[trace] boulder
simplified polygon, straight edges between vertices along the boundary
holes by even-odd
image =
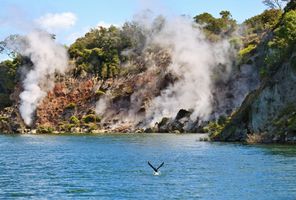
[[[192,112],[182,109],[177,113],[177,114],[175,118],[176,122],[177,121],[183,118],[189,118],[192,113]]]

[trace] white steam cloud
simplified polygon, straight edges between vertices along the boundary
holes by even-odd
[[[53,31],[70,28],[70,27],[74,26],[77,20],[77,18],[75,14],[70,12],[66,12],[64,13],[49,13],[43,16],[36,20],[36,22],[41,28],[51,32]]]
[[[57,44],[54,40],[51,35],[45,32],[39,31],[33,31],[27,35],[16,40],[12,40],[9,44],[10,48],[14,50],[23,56],[30,58],[33,65],[30,68],[23,81],[23,85],[24,91],[20,95],[20,112],[22,117],[24,121],[27,125],[31,125],[33,120],[33,115],[38,105],[47,94],[47,92],[53,89],[54,85],[55,72],[56,73],[64,74],[68,67],[68,59],[67,52],[64,46]]]
[[[154,33],[148,43],[155,44],[165,48],[169,49],[171,55],[172,61],[168,68],[169,71],[179,78],[177,81],[161,92],[161,95],[153,99],[150,107],[147,113],[148,118],[153,119],[152,122],[160,121],[162,117],[174,117],[179,110],[182,109],[193,110],[192,118],[195,120],[198,116],[201,120],[206,120],[212,112],[212,96],[214,77],[214,69],[221,65],[226,66],[225,74],[229,73],[231,69],[229,55],[231,51],[230,44],[226,41],[215,43],[211,43],[207,41],[199,26],[193,24],[191,20],[183,17],[177,17],[170,20],[165,20],[163,26],[159,32]]]
[[[108,99],[105,97],[104,97],[100,99],[99,100],[96,104],[96,108],[95,110],[96,114],[101,115],[105,114],[106,108],[107,110],[108,103]]]
[[[96,113],[102,115],[106,110],[114,115],[104,117],[118,119],[119,123],[126,123],[133,124],[134,127],[153,127],[156,122],[160,122],[165,117],[173,119],[182,108],[192,112],[190,117],[193,122],[199,122],[208,120],[213,115],[215,107],[217,81],[227,82],[231,73],[232,69],[234,54],[233,48],[227,39],[222,39],[217,42],[210,42],[205,36],[201,26],[195,23],[189,18],[180,16],[167,18],[160,16],[154,18],[149,11],[137,16],[133,24],[139,28],[132,32],[127,32],[137,45],[133,48],[123,53],[127,55],[138,55],[137,59],[142,59],[141,61],[145,66],[142,70],[141,74],[136,75],[147,81],[144,85],[140,82],[135,85],[133,93],[128,101],[124,98],[113,105],[107,106],[106,99],[99,100],[96,105]],[[127,63],[126,67],[133,66],[133,64]]]

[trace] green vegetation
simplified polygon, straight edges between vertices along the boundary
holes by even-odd
[[[203,13],[194,17],[194,19],[196,23],[204,25],[204,31],[206,35],[211,41],[215,41],[219,40],[220,36],[229,36],[235,31],[237,27],[237,23],[236,22],[232,17],[230,12],[228,11],[221,11],[220,14],[221,18],[216,18],[211,15],[212,14],[207,13]]]
[[[100,127],[101,117],[96,115],[93,109],[96,100],[107,94],[110,95],[111,102],[119,102],[124,99],[128,101],[136,88],[141,87],[137,85],[138,82],[132,80],[130,75],[137,75],[146,70],[147,65],[146,56],[156,57],[155,61],[157,66],[165,66],[146,76],[158,75],[161,77],[167,66],[165,63],[171,63],[170,53],[158,45],[145,46],[148,38],[163,27],[165,20],[161,15],[152,24],[152,30],[147,29],[136,22],[127,22],[121,28],[113,26],[107,28],[101,27],[92,29],[82,37],[77,39],[68,49],[71,64],[75,66],[70,76],[92,78],[95,84],[97,79],[102,86],[96,91],[88,87],[90,96],[94,93],[94,97],[89,98],[85,108],[79,100],[71,97],[72,100],[64,102],[74,101],[65,106],[62,120],[57,129],[67,132],[85,130],[96,130]],[[238,68],[244,64],[250,64],[257,66],[261,77],[269,78],[272,73],[285,62],[289,61],[296,71],[296,58],[294,54],[296,41],[296,3],[291,1],[283,12],[281,5],[283,1],[277,0],[267,0],[263,2],[271,8],[258,15],[246,20],[243,24],[237,24],[229,11],[221,11],[217,18],[207,12],[195,16],[193,21],[199,24],[208,40],[213,43],[223,40],[228,40],[237,52],[239,62],[233,62],[233,66]],[[0,63],[0,109],[14,104],[9,100],[19,80],[18,74],[21,65],[32,66],[32,62],[27,58],[21,57],[7,48],[5,42],[0,42],[0,52],[5,52],[12,56],[12,60],[8,60]],[[280,134],[287,132],[296,132],[296,110],[292,112],[286,112],[275,119],[273,125]],[[218,136],[230,124],[231,118],[222,116],[217,120],[210,122],[204,127],[204,131],[209,133],[211,138]],[[53,133],[53,127],[41,126],[37,128],[39,133]],[[251,142],[259,141],[263,138],[255,134],[249,134],[247,139]],[[164,127],[170,123],[170,118],[163,117],[157,127]],[[119,77],[128,77],[127,81],[119,84],[111,79]],[[213,78],[217,83],[224,74],[214,71]],[[248,120],[250,107],[246,109],[246,116],[244,122]],[[219,63],[217,68],[226,69],[223,64]],[[13,40],[21,36],[14,35],[9,38]],[[155,79],[140,80],[141,76],[136,78],[142,82]],[[56,108],[56,113],[63,110]],[[145,112],[146,105],[141,107]],[[0,119],[1,122],[8,119]],[[176,75],[182,77],[181,73]],[[236,128],[234,124],[233,131]],[[193,26],[197,26],[194,22]]]
[[[127,22],[120,28],[113,26],[107,28],[101,27],[92,29],[83,37],[79,38],[70,46],[69,50],[70,58],[74,60],[76,66],[74,72],[74,76],[78,76],[85,72],[94,75],[99,78],[102,79],[114,78],[121,74],[121,71],[128,71],[128,68],[121,68],[120,65],[125,62],[134,58],[139,54],[140,54],[145,45],[146,37],[144,33],[145,32],[144,28],[140,26],[137,22]],[[124,53],[125,50],[129,50],[129,53]],[[161,22],[161,16],[159,20]]]
[[[70,133],[72,128],[73,128],[77,125],[66,122],[62,122],[60,123],[59,124],[59,130],[62,131],[67,132],[65,133]]]
[[[265,78],[274,72],[283,62],[288,60],[291,56],[294,49],[296,38],[296,10],[286,10],[285,14],[281,9],[274,9],[279,6],[272,6],[275,7],[269,10],[265,10],[263,13],[246,20],[243,24],[246,28],[242,39],[243,41],[243,48],[239,52],[239,58],[241,59],[241,63],[247,63],[254,54],[259,49],[261,50],[261,54],[258,62],[257,62],[259,69],[260,77]],[[288,6],[293,7],[292,3],[289,3]],[[271,1],[270,3],[276,3]]]
[[[18,59],[11,60],[7,60],[0,63],[0,108],[3,108],[11,105],[12,103],[10,99],[10,95],[14,90],[17,80],[16,73],[20,63],[19,59]]]
[[[84,71],[88,73],[94,74],[100,78],[105,79],[114,77],[118,75],[120,70],[119,67],[121,62],[125,60],[125,57],[120,53],[125,49],[130,47],[130,41],[123,36],[122,30],[114,26],[109,27],[111,28],[105,28],[101,27],[97,29],[91,29],[84,37],[77,39],[75,43],[70,46],[69,51],[70,57],[75,60],[76,64],[74,75],[79,75]]]
[[[288,46],[295,43],[296,39],[296,11],[294,10],[288,12],[284,15],[280,25],[276,28],[274,32],[275,36],[269,43],[269,46],[272,48],[276,48],[283,49],[288,48]]]
[[[286,133],[292,134],[296,135],[296,106],[293,104],[288,104],[280,113],[277,117],[272,123],[275,128],[275,132],[279,135],[283,135]]]
[[[272,70],[276,69],[277,68],[279,63],[281,63],[289,58],[293,52],[296,40],[296,10],[292,10],[284,14],[283,17],[280,23],[276,28],[274,31],[274,36],[267,44],[268,53],[267,54],[265,58],[266,67]]]
[[[249,44],[247,47],[239,51],[239,55],[241,59],[245,58],[249,55],[255,50],[257,46],[254,44]]]
[[[90,123],[86,125],[88,130],[89,132],[90,130],[90,132],[98,129],[100,127],[95,123]]]
[[[271,10],[266,10],[262,13],[251,18],[246,20],[243,24],[246,28],[244,34],[249,37],[253,34],[255,34],[258,36],[262,36],[260,35],[267,32],[265,31],[271,31],[279,22],[282,15],[282,11],[277,9],[269,9]]]
[[[49,134],[53,133],[54,129],[54,128],[47,126],[39,126],[37,129],[37,133],[44,134]]]
[[[295,10],[296,8],[296,2],[294,0],[290,0],[290,3],[289,1],[284,10],[285,11],[287,12],[291,10]]]
[[[83,116],[82,121],[87,124],[92,123],[100,122],[101,121],[101,117],[97,116],[93,114],[88,114],[90,115]]]
[[[210,123],[206,126],[205,126],[203,131],[209,133],[209,137],[212,138],[214,138],[221,133],[225,126],[228,125],[231,119],[231,117],[220,116],[220,117],[217,121],[213,121],[209,122]]]
[[[266,10],[262,13],[251,18],[246,20],[242,25],[243,30],[242,44],[242,48],[239,52],[239,58],[241,63],[247,63],[256,52],[256,50],[262,46],[267,45],[263,42],[268,35],[277,25],[280,21],[282,15],[282,11],[278,9],[269,9],[271,10]],[[266,66],[262,66],[264,61],[262,61],[259,69],[261,77],[265,77],[267,71],[269,71],[264,67]]]
[[[80,124],[80,120],[75,116],[72,116],[70,119],[70,123],[75,125],[79,125]]]

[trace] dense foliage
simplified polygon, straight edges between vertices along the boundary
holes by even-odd
[[[250,56],[252,56],[253,50],[255,50],[262,40],[268,33],[272,31],[273,28],[278,24],[280,20],[282,15],[282,11],[277,9],[269,9],[271,10],[266,10],[262,13],[251,18],[246,20],[243,24],[242,26],[243,32],[243,38],[242,36],[243,44],[243,48],[239,53],[240,57],[245,60]]]
[[[265,59],[266,63],[266,67],[272,70],[276,69],[278,67],[277,64],[284,61],[289,58],[292,54],[295,48],[296,36],[296,10],[292,10],[284,14],[280,24],[278,25],[274,31],[274,37],[268,42],[267,46],[268,52]]]
[[[78,75],[84,71],[95,75],[101,78],[105,79],[114,77],[119,74],[119,69],[120,63],[124,61],[126,57],[121,54],[123,50],[131,46],[131,41],[123,35],[121,29],[114,26],[109,27],[111,28],[105,28],[101,27],[97,29],[92,29],[83,37],[78,39],[69,49],[69,53],[71,58],[75,60],[76,65],[76,69],[75,74]]]
[[[216,18],[211,15],[212,14],[207,13],[203,13],[194,17],[194,19],[196,23],[204,25],[204,31],[210,40],[215,41],[219,39],[219,36],[228,36],[232,34],[236,29],[237,28],[237,24],[235,20],[233,19],[232,18],[231,13],[228,11],[221,11],[220,14],[220,18]]]
[[[260,34],[267,31],[268,30],[272,30],[279,21],[281,17],[282,13],[282,11],[278,9],[269,9],[271,10],[266,10],[262,13],[251,18],[246,20],[243,24],[246,26],[247,26],[246,33],[249,34]]]
[[[14,89],[16,82],[16,72],[19,65],[19,59],[14,59],[13,61],[7,60],[0,63],[0,108],[3,108],[11,105],[10,95],[14,90]]]

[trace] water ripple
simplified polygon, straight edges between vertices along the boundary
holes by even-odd
[[[292,146],[250,146],[235,144],[212,143],[198,142],[199,135],[113,135],[91,136],[12,136],[0,135],[0,199],[79,199],[83,198],[90,199],[293,199],[296,195],[296,148]],[[147,164],[148,159],[156,165],[164,160],[165,164],[159,176],[153,176],[151,170]]]

